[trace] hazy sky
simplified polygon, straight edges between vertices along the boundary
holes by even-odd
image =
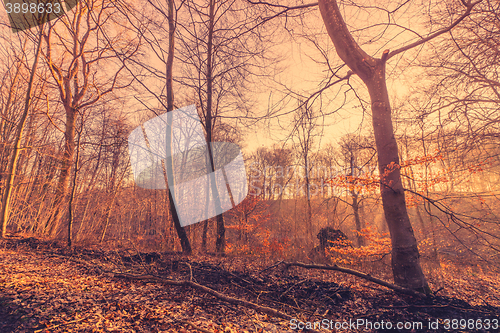
[[[309,34],[326,53],[332,67],[341,63],[324,28],[318,7],[306,15],[303,26],[296,25],[294,31],[298,32],[296,37],[281,45],[282,51],[286,58],[283,63],[285,70],[279,77],[279,82],[288,88],[305,96],[317,90],[321,87],[319,83],[326,78],[328,67],[324,64],[318,64],[319,60],[324,63],[325,59],[312,42],[298,36],[301,33]],[[379,57],[385,48],[394,49],[416,39],[416,34],[405,32],[400,28],[391,26],[382,34],[377,23],[386,22],[388,18],[376,10],[359,10],[355,8],[346,8],[345,13],[348,25],[363,49],[372,55]],[[322,143],[335,142],[345,134],[358,132],[363,124],[362,134],[368,134],[371,130],[371,121],[370,112],[363,112],[351,91],[347,96],[348,103],[335,114],[319,119],[318,123],[324,123]],[[387,72],[389,92],[392,100],[401,100],[410,93],[411,87],[418,84],[418,70],[408,71],[407,63],[413,61],[415,54],[421,49],[417,49],[405,53],[402,57],[395,57],[388,62]],[[248,134],[247,149],[252,150],[261,146],[267,146],[279,142],[289,134],[291,128],[280,130],[287,125],[291,125],[291,116],[281,117],[278,125],[278,120],[273,121],[274,127],[254,129]],[[322,106],[322,112],[330,112],[339,107],[344,97],[343,93],[338,93],[340,84],[329,89],[323,93],[324,98]],[[424,19],[415,15],[412,11],[403,11],[396,19],[413,29],[418,29],[423,35],[426,31],[422,23]],[[269,101],[269,95],[272,91],[273,101],[279,100],[281,86],[259,94],[260,108],[267,109]],[[366,91],[359,78],[352,76],[350,81],[361,97],[368,101]],[[296,107],[296,103],[292,102],[282,111],[289,111]],[[399,4],[394,2],[384,8],[391,9]],[[339,75],[345,75],[348,68],[340,70]],[[357,30],[371,25],[375,27],[365,30]]]
[[[325,62],[324,58],[311,42],[300,35],[306,35],[317,43],[325,52],[332,66],[340,65],[340,61],[324,28],[318,7],[314,7],[304,17],[303,21],[289,19],[287,27],[294,32],[290,35],[283,27],[282,31],[287,41],[276,47],[285,58],[281,65],[285,69],[276,79],[281,85],[271,82],[265,83],[261,93],[254,96],[257,103],[255,113],[260,115],[264,114],[270,104],[277,103],[282,97],[283,90],[288,89],[305,96],[321,88],[320,84],[328,75],[327,66],[318,62]],[[417,36],[396,26],[385,27],[377,24],[387,21],[387,14],[383,9],[351,7],[342,7],[348,25],[358,41],[367,52],[378,57],[384,48],[395,49]],[[344,135],[358,130],[363,123],[365,134],[370,132],[371,122],[369,112],[364,113],[355,99],[354,94],[350,93],[346,96],[348,103],[337,113],[318,120],[318,124],[324,125],[322,143],[334,142]],[[246,150],[253,150],[258,147],[280,142],[287,137],[292,129],[292,116],[286,116],[271,120],[269,127],[262,123],[255,127],[247,129]],[[408,93],[416,78],[415,72],[405,71],[405,61],[411,61],[414,51],[405,53],[402,61],[400,57],[392,58],[388,64],[388,81],[391,99],[400,98]],[[427,31],[423,25],[424,17],[417,14],[420,9],[419,5],[410,2],[401,8],[390,20],[399,24],[417,30],[424,35]],[[337,85],[323,92],[323,101],[321,112],[330,113],[341,105],[345,94],[341,93]],[[383,1],[359,0],[357,4],[376,5],[389,10],[396,8],[402,1]],[[359,95],[367,100],[366,92],[359,79],[353,76],[350,80]],[[131,101],[126,112],[131,117],[135,117],[142,106]],[[292,111],[298,104],[292,100],[286,105],[282,105],[280,112]],[[344,68],[338,73],[344,76],[348,69]],[[1,16],[6,19],[5,11]]]

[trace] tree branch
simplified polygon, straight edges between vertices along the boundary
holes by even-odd
[[[255,1],[247,0],[247,2],[248,2],[255,5],[265,5],[270,7],[274,7],[286,9],[287,10],[302,9],[317,6],[318,4],[318,2],[300,5],[294,6],[288,6],[276,4],[269,3],[264,1]]]
[[[349,30],[342,16],[336,0],[319,0],[319,8],[327,31],[335,47],[337,54],[346,65],[366,83],[366,80],[370,80],[373,74],[373,68],[376,64],[376,60],[365,52],[354,39]]]
[[[387,57],[387,60],[400,53],[404,52],[413,48],[429,41],[451,30],[463,20],[468,16],[469,16],[474,6],[483,1],[481,0],[472,3],[470,0],[466,5],[467,9],[458,19],[449,26],[434,33],[420,40],[390,52]]]
[[[337,266],[338,265],[326,265],[306,264],[298,262],[282,262],[287,268],[291,266],[295,266],[304,268],[309,269],[317,269],[338,271],[344,273],[356,276],[369,281],[383,286],[393,290],[397,292],[413,296],[420,297],[426,297],[426,295],[417,291],[399,286],[385,281],[371,276],[371,275],[354,270]]]
[[[124,273],[112,273],[114,277],[129,279],[134,280],[151,281],[169,285],[190,287],[207,293],[225,302],[250,308],[256,311],[264,313],[274,317],[281,318],[288,320],[292,319],[292,317],[275,309],[263,306],[244,300],[228,296],[210,288],[192,281],[179,281],[168,279],[166,279],[150,275],[136,275]]]

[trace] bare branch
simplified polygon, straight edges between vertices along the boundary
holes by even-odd
[[[306,264],[298,262],[281,262],[287,267],[294,267],[292,266],[300,267],[308,269],[317,269],[338,271],[359,277],[371,282],[384,286],[397,292],[414,296],[421,297],[426,297],[426,295],[422,293],[390,283],[380,279],[373,277],[369,274],[364,273],[354,270],[337,266],[338,265],[326,265]]]
[[[450,31],[462,21],[469,16],[474,6],[483,1],[479,0],[473,3],[469,0],[466,11],[456,20],[449,26],[438,31],[422,39],[415,42],[393,51],[388,54],[387,59],[388,60],[394,56],[398,54],[406,51],[423,44],[441,35]]]

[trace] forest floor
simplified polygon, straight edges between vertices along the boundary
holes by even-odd
[[[440,296],[420,297],[398,294],[379,285],[339,272],[315,270],[293,267],[287,269],[259,259],[231,257],[192,256],[170,253],[148,253],[75,248],[71,250],[55,243],[46,242],[33,238],[0,240],[0,332],[232,332],[296,332],[299,328],[316,323],[315,332],[334,332],[336,327],[345,332],[492,332],[500,330],[500,277],[493,273],[486,274],[449,266],[447,275],[429,275],[430,286]],[[190,281],[207,289],[196,288],[181,281]]]

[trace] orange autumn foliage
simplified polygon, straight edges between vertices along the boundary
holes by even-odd
[[[333,263],[338,264],[344,264],[355,265],[360,263],[368,258],[374,258],[381,257],[391,252],[391,241],[387,233],[380,233],[373,230],[371,226],[370,226],[359,231],[353,230],[366,240],[367,245],[356,248],[351,246],[351,241],[346,240],[343,247],[332,247],[327,249],[327,255],[331,258]]]
[[[227,253],[238,255],[277,256],[282,256],[289,245],[289,239],[285,237],[280,238],[272,236],[270,231],[266,228],[271,216],[268,208],[268,204],[262,200],[260,196],[252,196],[250,195],[232,211],[232,216],[234,216],[236,223],[232,225],[228,225],[227,228],[236,231],[238,236],[236,240],[227,243]]]

